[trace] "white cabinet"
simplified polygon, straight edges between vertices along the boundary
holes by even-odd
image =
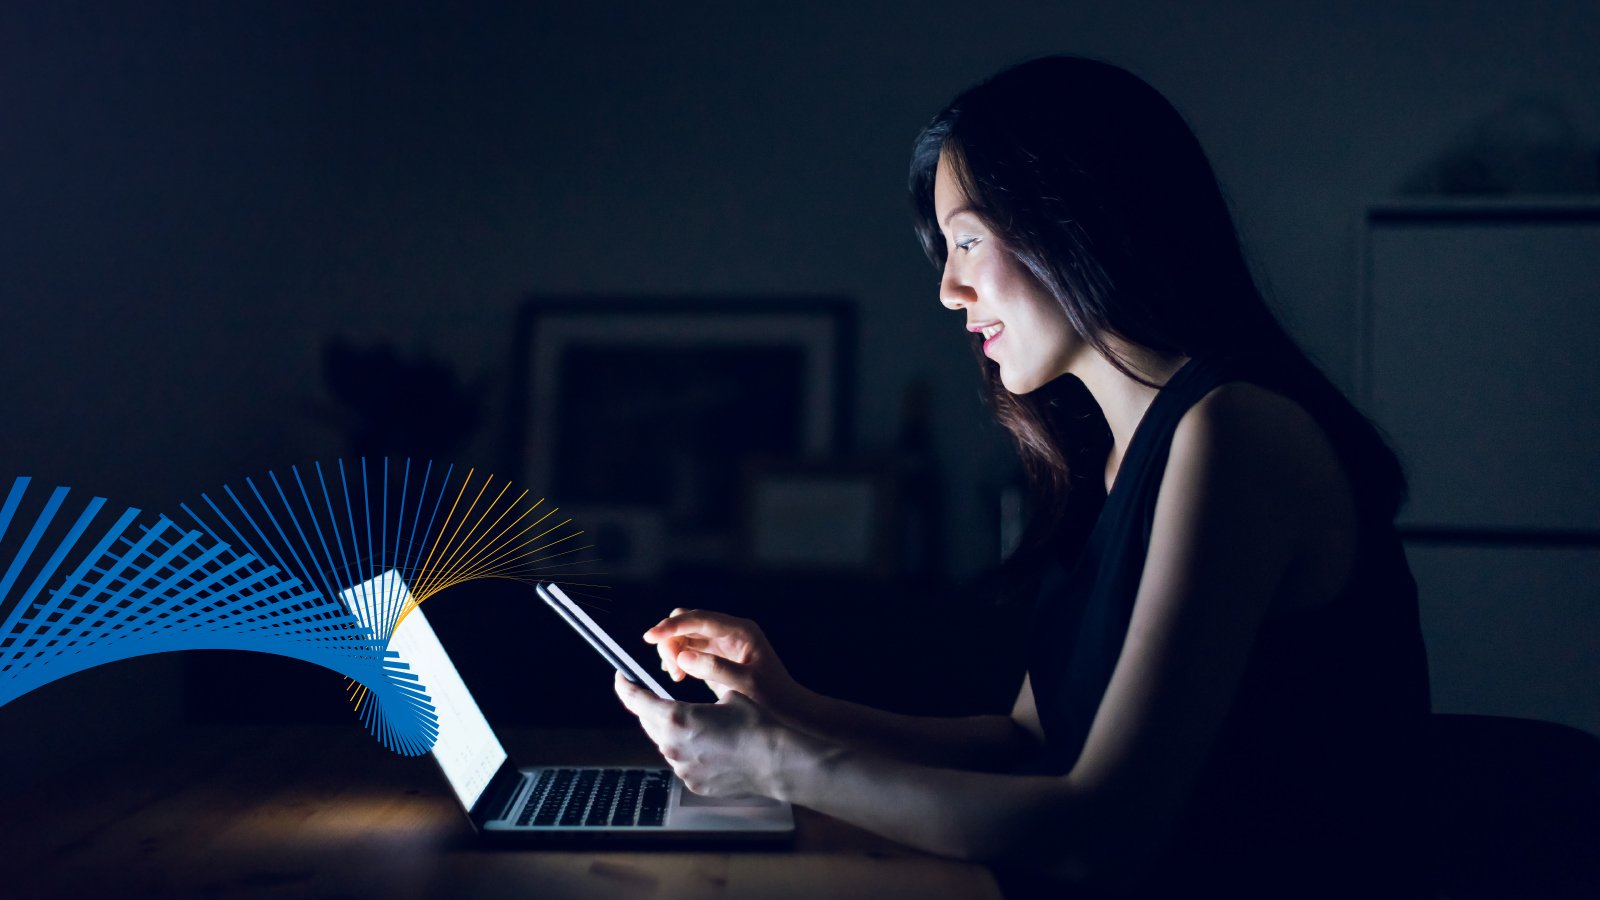
[[[1358,398],[1367,412],[1388,432],[1407,465],[1413,496],[1400,518],[1419,585],[1438,711],[1521,715],[1558,720],[1600,732],[1600,435],[1600,198],[1589,200],[1483,200],[1386,204],[1369,208],[1364,223],[1362,296],[1358,308]]]

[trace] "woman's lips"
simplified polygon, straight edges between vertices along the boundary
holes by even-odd
[[[991,346],[1000,339],[1004,332],[1004,326],[996,324],[997,329],[989,336],[985,340],[982,347],[983,352],[988,355]]]

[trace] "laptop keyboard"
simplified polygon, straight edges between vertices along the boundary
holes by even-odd
[[[584,768],[542,769],[534,787],[514,820],[518,826],[607,827],[639,827],[662,826],[670,793],[670,769]]]

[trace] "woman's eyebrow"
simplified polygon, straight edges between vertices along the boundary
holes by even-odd
[[[947,213],[943,220],[943,224],[948,227],[950,219],[963,212],[974,212],[972,205],[961,205]]]

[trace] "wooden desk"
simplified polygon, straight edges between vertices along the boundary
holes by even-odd
[[[353,722],[347,726],[238,727],[210,726],[180,729],[158,744],[139,748],[106,748],[119,756],[108,766],[40,784],[26,784],[12,772],[0,789],[0,897],[334,897],[413,898],[442,897],[635,898],[710,897],[905,897],[996,898],[1000,895],[987,868],[920,854],[809,810],[797,810],[799,831],[793,848],[747,852],[489,850],[478,846],[431,760],[392,755]],[[622,764],[647,762],[653,751],[636,730],[508,730],[501,736],[519,762]]]

